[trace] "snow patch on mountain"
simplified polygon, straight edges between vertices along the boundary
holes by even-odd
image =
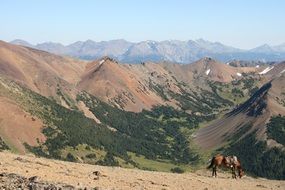
[[[211,70],[209,69],[205,72],[206,75],[210,75],[209,74]]]
[[[262,74],[260,75],[265,74],[274,68],[274,66],[270,67],[268,67],[258,74]]]
[[[100,61],[99,64],[100,65],[101,65],[106,61],[104,59]]]

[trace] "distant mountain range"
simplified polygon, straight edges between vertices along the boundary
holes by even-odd
[[[118,61],[130,63],[136,63],[148,61],[167,61],[181,63],[190,63],[198,60],[206,56],[226,62],[234,60],[243,60],[247,61],[256,60],[267,62],[268,61],[280,61],[285,59],[285,43],[275,46],[270,46],[266,44],[263,45],[250,50],[244,50],[228,46],[218,42],[212,42],[201,39],[185,41],[172,40],[162,41],[144,41],[136,43],[130,42],[122,39],[107,41],[96,42],[91,40],[83,41],[79,41],[65,46],[59,43],[47,42],[34,45],[22,40],[18,39],[10,42],[11,43],[18,45],[26,46],[42,50],[61,55],[67,55],[69,56],[87,60],[93,60],[104,56],[108,56],[117,59]]]

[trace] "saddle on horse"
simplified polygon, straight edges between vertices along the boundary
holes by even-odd
[[[225,161],[228,166],[232,167],[238,163],[237,156],[233,155],[231,156],[227,156],[225,157]]]

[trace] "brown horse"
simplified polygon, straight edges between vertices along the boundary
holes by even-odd
[[[232,172],[232,177],[235,178],[236,178],[236,172],[234,171],[238,170],[238,176],[241,178],[243,175],[243,169],[242,169],[240,161],[238,160],[236,156],[224,156],[219,154],[215,156],[214,156],[211,161],[211,164],[207,167],[208,169],[212,168],[212,176],[215,177],[213,176],[217,177],[217,167],[222,166],[224,166],[228,168],[231,168]]]

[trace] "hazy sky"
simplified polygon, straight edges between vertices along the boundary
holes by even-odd
[[[175,0],[68,0],[7,0],[0,3],[0,39],[7,41],[20,38],[28,41],[32,43],[36,43],[48,41],[60,42],[66,44],[76,41],[91,39],[97,41],[117,39],[124,39],[135,42],[145,40],[157,40],[157,41],[174,39],[181,40],[197,39],[201,38],[212,41],[218,41],[225,44],[241,48],[251,48],[266,43],[273,45],[281,44],[285,42],[285,0]]]

